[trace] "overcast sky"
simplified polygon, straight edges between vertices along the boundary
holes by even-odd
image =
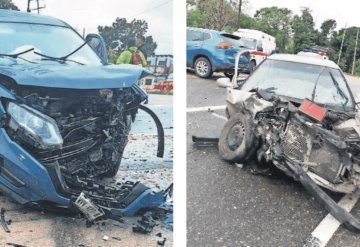
[[[149,28],[147,35],[152,35],[158,46],[155,52],[158,54],[172,54],[173,46],[173,0],[40,0],[40,6],[46,5],[46,8],[41,10],[41,14],[52,16],[63,20],[82,33],[84,27],[87,33],[97,33],[97,26],[111,25],[117,17],[123,17],[132,20],[133,18],[147,20]],[[12,0],[22,11],[26,11],[27,5],[27,0]],[[36,7],[36,1],[34,0],[31,6]]]
[[[247,13],[253,15],[255,11],[263,7],[268,7],[272,6],[285,7],[290,9],[296,14],[300,14],[300,7],[308,7],[312,10],[312,14],[316,23],[316,27],[320,27],[322,22],[327,19],[336,19],[338,28],[343,28],[347,24],[348,27],[355,26],[360,26],[360,16],[357,1],[353,0],[332,1],[326,0],[248,0],[248,9]]]

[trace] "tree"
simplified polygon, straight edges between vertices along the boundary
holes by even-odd
[[[355,48],[356,38],[358,27],[351,27],[346,29],[346,34],[342,50],[342,53],[339,65],[343,71],[347,72],[351,72],[352,67],[353,63],[354,50]],[[334,37],[332,41],[333,49],[339,51],[340,49],[342,39],[345,29],[341,29],[338,34]],[[356,59],[360,59],[360,55],[358,51],[357,54]],[[338,58],[337,56],[336,59]]]
[[[317,31],[316,44],[322,46],[328,46],[330,45],[330,41],[334,35],[337,24],[335,20],[333,19],[330,19],[326,20],[321,24],[320,31]]]
[[[19,8],[11,1],[13,0],[0,0],[0,9],[8,9],[15,10],[19,11]]]
[[[197,9],[193,10],[191,10],[187,12],[187,26],[192,27],[205,27],[205,25],[206,15],[201,11]]]
[[[295,15],[293,19],[292,26],[293,32],[294,52],[296,53],[302,50],[315,44],[315,38],[316,38],[315,34],[314,21],[309,8],[302,8],[301,12],[303,13],[299,16],[300,15]]]
[[[197,7],[205,16],[204,27],[208,29],[222,30],[225,26],[227,26],[236,13],[229,2],[226,0],[198,0],[197,3]]]
[[[131,22],[127,22],[126,18],[116,18],[116,21],[110,26],[98,26],[98,30],[100,35],[104,38],[107,48],[109,48],[117,53],[119,53],[127,48],[127,44],[130,38],[134,38],[141,35],[145,37],[145,44],[147,48],[147,56],[153,55],[157,47],[156,43],[151,36],[144,36],[147,32],[148,28],[148,24],[146,21],[142,20],[133,19]]]
[[[257,29],[269,34],[275,37],[276,39],[277,46],[281,51],[285,51],[290,41],[289,42],[291,31],[292,15],[292,11],[286,8],[270,7],[266,7],[268,8],[263,8],[257,11],[254,16],[256,24]]]

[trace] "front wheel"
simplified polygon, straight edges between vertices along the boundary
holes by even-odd
[[[203,57],[197,58],[194,64],[195,74],[200,77],[203,78],[209,78],[212,74],[212,66],[210,62],[207,58]]]
[[[233,114],[225,125],[220,135],[218,147],[220,156],[225,160],[233,162],[241,162],[247,159],[252,154],[255,149],[255,137],[250,116],[241,113]]]

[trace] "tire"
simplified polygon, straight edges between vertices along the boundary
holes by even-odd
[[[203,57],[202,57],[195,59],[194,67],[195,73],[198,77],[205,78],[209,78],[212,74],[212,66],[210,62],[207,58]]]
[[[249,73],[252,74],[256,67],[256,63],[253,59],[251,62],[250,60],[250,66]]]
[[[233,114],[225,125],[220,135],[218,147],[219,149],[219,153],[222,159],[232,162],[241,162],[245,160],[252,155],[253,151],[255,151],[256,145],[254,131],[252,127],[251,117],[247,115],[241,113]]]
[[[234,71],[226,71],[228,72],[224,72],[224,75],[227,77],[232,80],[234,73]],[[239,70],[238,72],[238,76],[240,74]]]

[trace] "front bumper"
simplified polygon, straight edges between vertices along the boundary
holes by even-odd
[[[43,203],[50,204],[56,207],[74,209],[73,202],[77,199],[74,196],[74,190],[67,185],[62,178],[59,166],[53,165],[46,167],[38,161],[19,145],[11,140],[4,129],[0,127],[0,190],[12,198],[20,204],[37,205],[41,206]],[[160,206],[161,204],[165,202],[166,196],[163,191],[155,192],[148,187],[140,183],[125,184],[127,193],[123,200],[115,202],[118,207],[111,208],[99,206],[103,208],[109,218],[114,218],[122,216],[131,216],[137,213],[140,209]],[[122,188],[118,186],[119,190]]]

